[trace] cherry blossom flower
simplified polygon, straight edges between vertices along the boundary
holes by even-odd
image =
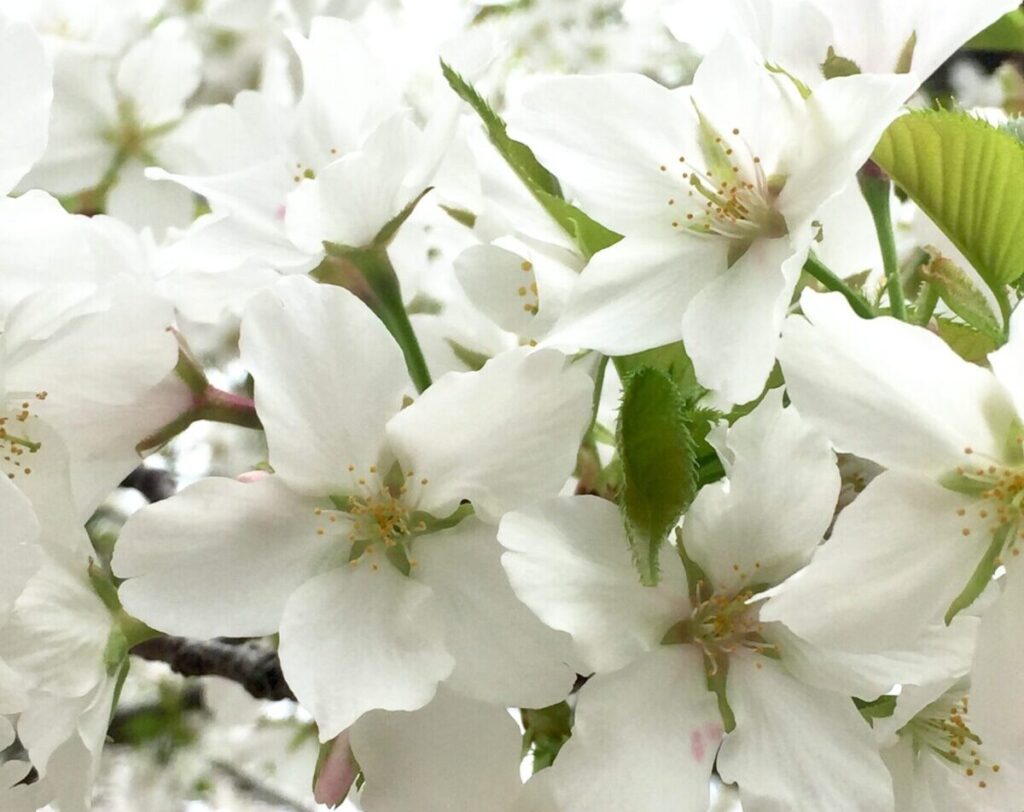
[[[585,211],[626,238],[592,258],[548,342],[556,345],[583,346],[616,356],[684,340],[702,383],[722,401],[739,404],[756,398],[772,368],[781,324],[815,234],[812,223],[820,207],[847,186],[906,97],[913,91],[913,79],[894,76],[855,76],[823,82],[806,98],[788,77],[772,72],[749,42],[729,37],[704,59],[691,87],[671,91],[639,75],[540,79],[522,95],[513,117],[514,134],[534,147],[542,161],[569,186]]]
[[[502,574],[493,523],[506,511],[559,490],[571,472],[578,442],[590,416],[590,381],[556,352],[511,351],[496,358],[477,373],[448,374],[408,407],[401,408],[411,388],[398,347],[380,322],[350,293],[295,276],[253,299],[242,324],[242,356],[256,381],[256,404],[267,434],[274,475],[250,484],[211,478],[133,516],[123,530],[114,558],[115,573],[127,579],[120,592],[126,610],[158,629],[194,636],[256,636],[280,632],[282,666],[295,693],[317,720],[322,740],[330,740],[370,709],[416,710],[429,702],[439,683],[477,699],[538,708],[561,699],[574,679],[561,636],[551,633],[517,602]]]

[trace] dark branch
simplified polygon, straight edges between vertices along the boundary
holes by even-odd
[[[255,698],[271,700],[296,699],[284,678],[277,653],[263,645],[252,641],[233,643],[221,640],[196,640],[171,636],[151,639],[135,646],[131,653],[145,660],[165,662],[175,672],[187,677],[202,676],[218,676],[236,682]]]

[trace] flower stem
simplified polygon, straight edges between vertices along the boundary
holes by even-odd
[[[384,246],[376,245],[361,249],[353,249],[327,242],[325,247],[329,256],[341,262],[338,268],[332,268],[329,260],[313,273],[319,281],[348,288],[358,295],[380,319],[395,339],[403,353],[410,376],[419,393],[425,391],[432,382],[426,361],[402,299],[400,283]],[[354,276],[346,266],[353,266],[359,273]]]
[[[875,226],[882,255],[892,316],[907,322],[908,316],[899,265],[898,255],[892,221],[891,206],[892,182],[874,163],[869,162],[859,174],[859,178],[862,194],[871,211]]]
[[[157,449],[176,437],[197,421],[206,420],[256,429],[263,429],[252,399],[221,390],[208,384],[201,393],[194,393],[192,406],[172,421],[151,435],[143,439],[135,448],[141,455]]]
[[[815,256],[811,254],[806,261],[803,270],[829,290],[841,293],[847,300],[854,311],[863,318],[872,319],[876,315],[870,303],[859,293],[853,289]]]

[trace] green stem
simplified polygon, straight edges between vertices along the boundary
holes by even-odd
[[[894,316],[902,321],[908,321],[908,317],[892,220],[891,203],[892,183],[876,165],[869,162],[860,173],[859,177],[862,194],[870,209],[874,222],[882,255],[891,311]]]
[[[871,305],[863,296],[848,285],[818,259],[815,255],[811,254],[806,261],[803,270],[829,290],[841,293],[847,300],[855,312],[864,319],[871,319],[875,317],[875,313]]]
[[[419,392],[425,391],[432,383],[428,367],[420,345],[405,308],[397,275],[383,246],[373,246],[363,249],[352,249],[325,242],[328,254],[354,266],[359,272],[368,290],[355,290],[389,330],[403,352],[410,377]],[[315,276],[323,282],[349,287],[348,279],[351,275],[334,273],[325,265]]]
[[[939,292],[937,287],[925,281],[922,285],[915,308],[915,315],[914,322],[921,326],[926,326],[931,319],[937,306],[939,299]]]
[[[151,435],[143,439],[136,447],[137,453],[144,454],[161,447],[180,434],[197,421],[206,420],[256,429],[262,429],[262,424],[251,399],[224,391],[208,385],[205,391],[194,396],[193,405],[179,416]]]
[[[592,416],[586,436],[590,439],[597,423],[599,407],[603,390],[607,367],[609,362],[608,356],[601,355],[595,375],[592,402]]]
[[[1009,335],[1011,317],[1013,312],[1005,287],[997,283],[989,286],[999,306],[1003,321],[1003,331],[1004,337],[1008,339]]]

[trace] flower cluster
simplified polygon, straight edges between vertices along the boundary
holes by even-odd
[[[57,0],[0,5],[0,548],[0,812],[178,809],[191,797],[228,808],[213,775],[281,804],[353,804],[367,812],[701,812],[731,802],[750,812],[1020,812],[1024,790],[1024,246],[1024,76],[1009,62],[991,79],[971,63],[951,74],[958,101],[932,77],[960,48],[1024,51],[1024,14],[1016,0],[723,0],[717,3],[523,0],[491,6],[319,0]],[[117,773],[129,772],[130,800],[117,800]]]

